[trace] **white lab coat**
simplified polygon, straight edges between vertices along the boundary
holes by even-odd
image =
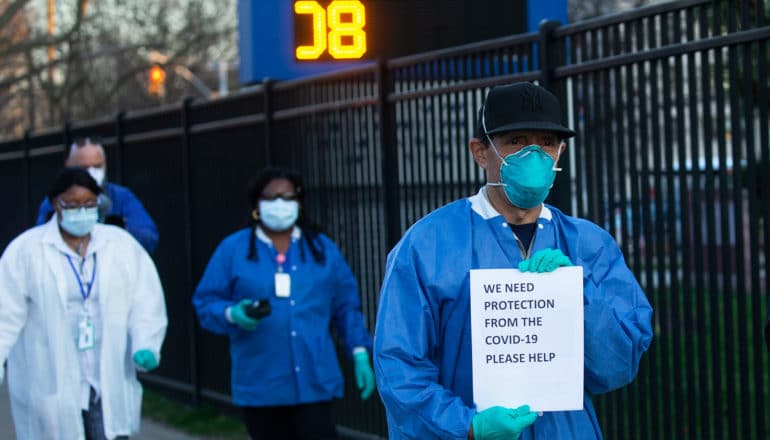
[[[15,429],[19,439],[84,439],[79,393],[81,384],[76,339],[66,317],[67,273],[61,259],[66,257],[53,244],[62,240],[55,215],[49,222],[24,232],[10,243],[0,259],[0,373],[3,360],[8,359],[8,383]],[[115,226],[97,224],[92,232],[98,264],[95,284],[103,323],[102,348],[99,360],[100,380],[105,432],[108,438],[135,433],[139,429],[142,391],[132,358],[134,352],[141,349],[151,349],[158,360],[167,325],[167,317],[162,287],[155,267],[149,255],[131,235]]]

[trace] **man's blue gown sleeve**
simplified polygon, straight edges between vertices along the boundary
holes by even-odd
[[[415,256],[408,240],[403,240],[389,255],[380,300],[374,345],[374,364],[379,392],[388,410],[388,424],[408,438],[466,439],[475,411],[458,396],[440,384],[438,358],[440,335],[437,305],[433,304],[421,279],[419,259]]]

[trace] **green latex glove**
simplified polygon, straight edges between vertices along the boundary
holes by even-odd
[[[255,330],[259,322],[259,320],[249,317],[246,313],[246,308],[254,302],[249,299],[243,299],[238,303],[230,308],[230,317],[237,326],[245,330],[250,331]]]
[[[353,354],[354,360],[354,364],[356,383],[358,388],[361,392],[360,396],[362,400],[367,400],[373,392],[375,388],[375,382],[374,373],[369,360],[369,356],[367,351],[359,351]]]
[[[540,273],[547,272],[551,272],[557,268],[560,267],[573,265],[567,256],[559,249],[546,248],[537,252],[530,258],[520,262],[518,267],[521,272],[536,272]]]
[[[143,349],[135,352],[133,358],[135,364],[145,371],[150,371],[158,367],[159,363],[152,351],[147,349]]]
[[[524,405],[514,409],[507,408],[498,406],[492,407],[480,412],[475,415],[472,422],[474,440],[514,440],[518,439],[522,431],[534,423],[537,418],[537,413],[529,411],[529,405]]]

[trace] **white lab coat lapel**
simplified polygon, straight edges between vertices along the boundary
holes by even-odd
[[[50,268],[55,281],[56,292],[60,299],[63,310],[66,310],[67,300],[67,285],[66,276],[68,275],[64,270],[65,266],[62,263],[64,256],[57,246],[57,242],[63,242],[59,229],[58,223],[55,214],[45,226],[42,242],[44,256],[46,263],[45,267]]]

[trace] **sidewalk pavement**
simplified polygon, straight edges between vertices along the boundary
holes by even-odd
[[[141,430],[139,434],[131,436],[131,440],[201,440],[201,438],[188,435],[152,421],[144,417],[141,423]],[[12,419],[7,384],[3,383],[0,387],[0,439],[7,440],[16,440]]]

